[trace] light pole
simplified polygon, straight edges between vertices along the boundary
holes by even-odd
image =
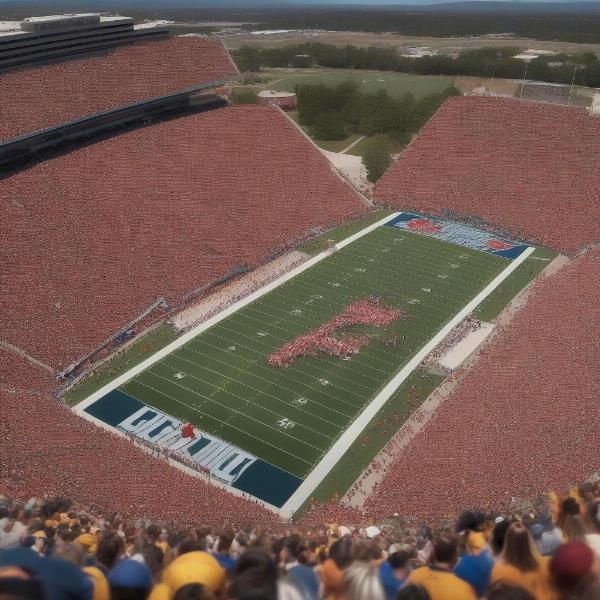
[[[569,93],[568,102],[567,106],[570,106],[574,85],[574,84],[576,73],[579,67],[579,65],[575,65]]]
[[[520,94],[519,98],[521,99],[523,95],[524,87],[526,79],[527,72],[529,61],[525,61],[525,67],[522,85]]]

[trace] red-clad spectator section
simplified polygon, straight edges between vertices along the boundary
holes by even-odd
[[[31,362],[24,357],[18,354],[13,350],[6,349],[0,346],[0,388],[16,391],[32,393],[49,393],[57,386],[56,376],[42,365]]]
[[[121,135],[43,163],[0,182],[0,203],[3,215],[0,231],[3,241],[2,274],[3,302],[0,318],[3,339],[58,371],[89,352],[120,329],[155,300],[164,296],[170,305],[178,304],[186,293],[221,278],[239,265],[252,266],[266,259],[273,250],[287,246],[315,228],[331,226],[367,210],[357,194],[333,172],[326,158],[275,108],[244,106],[222,109],[175,120]]]
[[[474,217],[524,238],[571,254],[600,238],[600,204],[598,197],[600,162],[600,119],[591,117],[582,109],[496,98],[463,97],[448,99],[403,153],[398,161],[376,184],[375,194],[379,201],[390,206],[436,214],[449,211],[464,217]]]
[[[443,403],[427,426],[419,433],[393,464],[368,501],[368,514],[386,517],[395,512],[429,518],[456,512],[465,506],[496,510],[506,508],[514,500],[530,498],[552,487],[568,486],[598,470],[596,450],[600,443],[600,431],[597,425],[598,406],[600,339],[600,249],[596,248],[579,257],[556,274],[541,280],[534,288],[530,300],[483,352],[472,370],[467,372],[455,392]]]
[[[11,467],[3,470],[1,493],[22,497],[27,495],[76,497],[87,506],[104,513],[118,512],[122,514],[179,523],[202,522],[211,525],[219,525],[228,520],[234,523],[254,525],[278,520],[276,514],[251,501],[236,496],[166,464],[162,458],[152,457],[129,441],[107,432],[78,417],[68,409],[49,397],[6,392],[0,389],[0,449],[3,465]]]
[[[181,37],[119,47],[104,55],[73,60],[61,63],[0,74],[0,141],[20,136],[28,133],[142,100],[174,93],[200,84],[223,79],[237,74],[237,69],[221,41],[200,37]]]

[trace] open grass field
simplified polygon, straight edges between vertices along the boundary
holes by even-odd
[[[511,263],[509,259],[392,227],[381,226],[190,339],[120,385],[117,392],[180,422],[190,422],[202,432],[215,437],[302,482],[363,412],[387,384],[455,315]],[[353,302],[375,297],[383,308],[400,311],[395,319],[385,327],[361,324],[346,326],[333,334],[339,340],[365,335],[369,341],[354,355],[335,356],[325,351],[295,358],[291,365],[283,368],[269,362],[269,357],[285,345],[335,319]],[[415,408],[405,404],[402,394],[389,420],[401,421]],[[363,457],[378,451],[376,443]]]
[[[454,81],[451,77],[413,75],[386,71],[343,69],[311,68],[313,69],[278,69],[261,71],[261,75],[266,75],[271,78],[268,83],[257,86],[263,89],[273,89],[281,91],[294,91],[297,84],[323,84],[329,86],[335,86],[346,81],[352,81],[358,84],[360,92],[373,94],[380,90],[386,90],[391,97],[399,98],[409,92],[418,99],[433,93],[441,92]]]

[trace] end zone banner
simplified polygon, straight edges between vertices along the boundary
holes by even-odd
[[[208,472],[219,481],[280,508],[300,485],[302,481],[296,477],[215,436],[194,428],[195,437],[184,437],[182,429],[183,422],[156,409],[117,389],[116,388],[86,408],[85,412],[122,432],[156,448],[167,451],[170,457],[204,472]]]
[[[508,239],[496,236],[489,232],[454,222],[432,217],[425,216],[413,213],[402,213],[385,224],[389,227],[394,227],[415,233],[438,238],[455,244],[509,259],[516,259],[528,246]]]

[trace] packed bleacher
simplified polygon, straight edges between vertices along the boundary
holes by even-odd
[[[197,521],[169,524],[148,520],[130,520],[120,515],[83,510],[64,498],[22,498],[21,502],[0,495],[0,597],[7,600],[211,600],[215,599],[250,600],[472,600],[597,600],[600,596],[600,492],[597,485],[585,484],[560,497],[548,493],[540,503],[508,513],[463,512],[457,519],[434,528],[402,522],[366,526],[349,523],[323,523],[312,529],[252,524],[242,528],[225,522],[210,527],[199,517]]]
[[[214,282],[241,265],[253,267],[265,260],[276,249],[295,243],[311,230],[328,227],[366,211],[358,195],[333,172],[326,158],[276,109],[255,106],[225,108],[164,123],[111,138],[38,165],[0,181],[0,203],[4,215],[0,227],[3,240],[3,294],[7,300],[0,315],[2,338],[58,371],[94,349],[143,311],[152,302],[163,296],[170,307],[179,305],[186,293]]]
[[[402,154],[397,162],[378,182],[375,189],[375,197],[385,205],[435,214],[448,213],[455,217],[483,221],[527,240],[568,253],[575,253],[600,238],[600,204],[597,200],[598,181],[597,174],[600,169],[600,120],[581,109],[500,98],[460,97],[447,100]]]
[[[0,74],[0,116],[0,142],[35,131],[146,99],[175,93],[204,83],[222,80],[237,74],[237,69],[221,41],[197,36],[174,38],[119,47],[99,56],[81,58],[35,68],[27,68]]]
[[[104,430],[82,419],[69,409],[48,395],[8,391],[3,384],[0,389],[0,490],[12,495],[33,494],[76,496],[83,504],[105,514],[109,512],[170,522],[190,523],[200,521],[209,525],[220,524],[224,518],[237,525],[278,522],[276,515],[255,502],[232,494],[167,464],[164,457],[154,456],[127,439]]]
[[[452,375],[450,379],[458,379],[458,387],[444,400],[428,423],[390,466],[385,476],[367,501],[367,512],[381,517],[390,515],[400,507],[406,513],[423,518],[456,513],[461,507],[473,505],[488,509],[501,505],[508,506],[516,499],[530,498],[552,486],[564,486],[587,477],[598,470],[596,449],[600,443],[597,421],[600,380],[598,361],[600,354],[600,247],[583,254],[554,274],[542,279],[534,286],[527,303],[518,310],[510,322],[499,320],[496,336],[483,349],[474,365]],[[388,450],[394,456],[393,444]],[[427,501],[422,501],[426,489]]]

